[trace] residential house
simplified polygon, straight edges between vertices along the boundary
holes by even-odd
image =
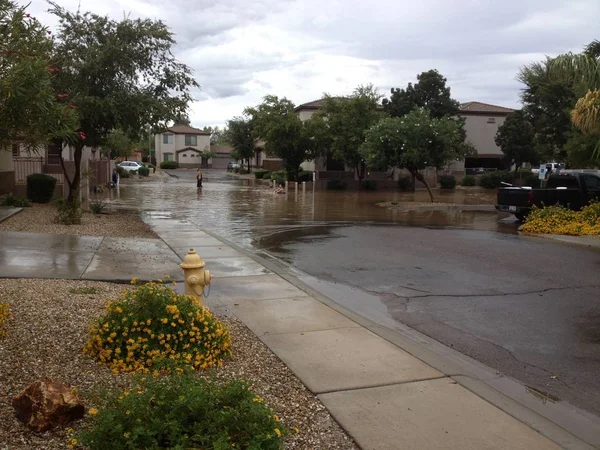
[[[202,153],[210,151],[210,141],[211,133],[183,124],[176,124],[160,134],[155,135],[155,145],[156,159],[158,164],[165,161],[176,161],[180,167],[212,167],[212,159],[204,157]]]
[[[233,150],[231,146],[210,144],[210,151],[214,152],[214,156],[210,159],[212,160],[211,168],[218,169],[227,169],[228,164],[231,160],[231,154],[232,150]]]

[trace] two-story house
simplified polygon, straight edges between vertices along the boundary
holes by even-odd
[[[156,159],[158,164],[165,161],[176,161],[180,167],[211,167],[212,163],[211,159],[202,154],[210,150],[210,141],[211,133],[188,125],[180,124],[175,124],[164,132],[155,136]]]

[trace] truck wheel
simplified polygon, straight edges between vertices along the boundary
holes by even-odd
[[[515,214],[515,218],[516,217],[518,221],[523,222],[525,221],[525,218],[526,216],[522,214]]]

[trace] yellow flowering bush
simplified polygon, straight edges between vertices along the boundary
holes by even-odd
[[[105,314],[91,326],[88,340],[83,349],[84,354],[96,359],[99,363],[110,367],[113,373],[136,372],[146,373],[155,372],[162,367],[188,367],[198,370],[222,364],[223,358],[231,355],[231,336],[226,326],[213,315],[207,307],[201,306],[195,298],[183,295],[178,295],[168,286],[161,283],[150,282],[124,292],[120,298],[107,303]]]
[[[11,317],[11,313],[10,313],[8,304],[3,302],[0,302],[0,338],[5,337],[7,333],[4,327],[4,323]]]
[[[587,235],[600,235],[600,202],[595,202],[583,208],[581,211],[573,211],[558,205],[541,208],[534,207],[523,225],[523,231],[528,233],[557,234],[578,236]]]
[[[88,417],[84,429],[75,437],[88,450],[120,449],[209,449],[218,450],[245,449],[278,450],[282,448],[287,431],[273,411],[242,382],[238,381],[219,382],[203,379],[188,369],[181,374],[162,377],[140,377],[135,387],[128,391],[111,391],[101,396],[98,412]]]

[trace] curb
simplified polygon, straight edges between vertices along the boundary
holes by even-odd
[[[260,264],[310,296],[362,326],[373,333],[441,372],[469,391],[563,447],[570,449],[591,449],[600,447],[600,418],[566,403],[549,406],[544,404],[540,405],[539,400],[527,393],[526,386],[517,381],[499,374],[496,370],[454,350],[405,325],[399,324],[397,331],[384,327],[342,306],[289,273],[287,267],[276,259],[269,261],[208,230],[198,227],[202,231],[227,245]]]
[[[574,236],[564,235],[548,234],[530,233],[526,233],[519,231],[519,235],[523,237],[530,238],[538,238],[548,240],[552,240],[559,243],[570,245],[575,245],[584,247],[589,248],[600,249],[600,238],[598,239],[588,236]]]
[[[23,211],[24,208],[22,207],[6,207],[6,209],[12,210],[7,216],[0,218],[0,223],[18,214]],[[3,207],[2,207],[3,209],[5,208]]]

